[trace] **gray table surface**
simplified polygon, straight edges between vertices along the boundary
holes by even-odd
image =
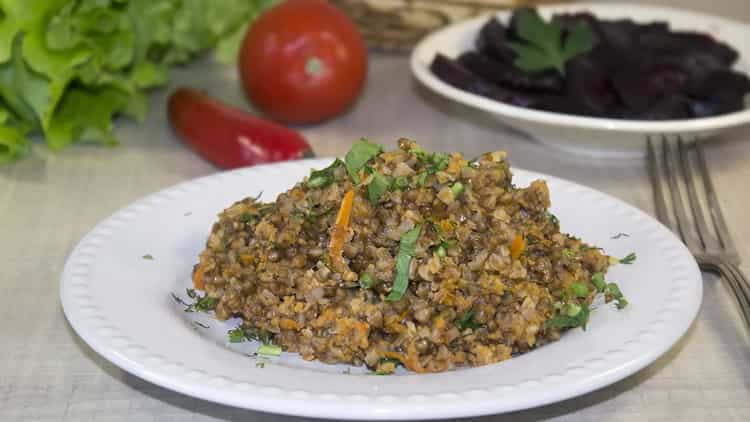
[[[120,147],[113,149],[80,145],[55,154],[37,146],[30,158],[0,169],[0,421],[169,421],[173,420],[298,421],[302,419],[236,409],[180,395],[130,375],[102,359],[76,336],[62,314],[58,297],[58,281],[64,261],[74,245],[96,222],[141,196],[186,180],[216,172],[215,168],[195,156],[171,133],[164,116],[166,90],[157,91],[151,96],[151,115],[143,126],[119,121]],[[514,165],[567,178],[607,192],[653,213],[651,193],[643,162],[591,160],[560,153],[530,141],[495,122],[436,98],[420,89],[409,75],[406,57],[372,55],[370,81],[362,98],[349,114],[321,125],[302,129],[319,155],[341,155],[352,141],[364,135],[387,144],[402,136],[413,137],[430,149],[459,150],[470,156],[492,149],[507,149]],[[702,309],[690,331],[668,353],[637,374],[601,390],[563,402],[516,413],[471,419],[485,422],[546,419],[578,421],[682,420],[750,421],[750,342],[732,299],[722,282],[711,274],[704,274],[705,291]],[[740,129],[717,140],[708,147],[708,158],[723,208],[745,264],[744,271],[750,270],[750,222],[747,217],[750,170],[750,129]],[[199,87],[246,108],[233,69],[206,61],[175,72],[174,81]],[[750,8],[745,1],[662,1],[750,21]]]

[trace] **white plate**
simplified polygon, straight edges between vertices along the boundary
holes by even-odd
[[[474,43],[480,28],[487,21],[488,15],[448,26],[426,37],[417,45],[411,56],[411,69],[416,78],[429,89],[452,100],[491,114],[507,124],[529,134],[538,141],[580,154],[617,157],[630,156],[641,156],[645,154],[644,141],[648,135],[679,134],[689,139],[707,137],[732,127],[750,123],[750,109],[714,117],[694,119],[663,121],[648,121],[613,119],[577,116],[529,109],[499,102],[455,88],[437,78],[429,69],[431,63],[437,52],[453,58],[466,51],[474,48]],[[736,21],[679,9],[627,3],[571,3],[539,7],[540,13],[547,18],[554,13],[589,11],[601,18],[608,19],[630,18],[638,22],[667,21],[673,30],[690,30],[708,33],[732,46],[739,52],[740,58],[735,68],[746,73],[750,72],[750,26]],[[503,11],[496,14],[502,22],[507,22],[510,12]]]
[[[575,396],[609,385],[643,368],[669,349],[688,328],[699,309],[702,294],[701,277],[693,258],[673,234],[646,214],[608,195],[560,179],[514,168],[516,185],[525,185],[535,178],[545,178],[549,183],[554,211],[564,230],[602,247],[613,256],[623,256],[634,250],[639,256],[634,264],[613,266],[607,278],[619,282],[631,304],[621,312],[608,305],[593,311],[588,330],[571,330],[561,340],[499,364],[435,374],[420,375],[404,372],[391,376],[370,376],[363,370],[304,361],[296,355],[284,353],[279,360],[257,368],[255,358],[244,355],[255,346],[243,344],[233,350],[226,346],[226,332],[237,323],[219,323],[206,314],[185,313],[170,297],[173,292],[183,297],[190,283],[190,274],[218,212],[237,200],[263,192],[263,200],[270,200],[308,174],[311,167],[324,168],[331,160],[319,159],[242,169],[190,181],[141,199],[103,221],[81,240],[68,259],[61,278],[61,300],[65,314],[76,332],[97,352],[126,371],[161,386],[196,397],[243,408],[304,416],[356,419],[412,419],[443,418],[498,413],[537,406]],[[211,327],[207,330],[193,325],[191,317]],[[613,239],[620,231],[630,235]]]

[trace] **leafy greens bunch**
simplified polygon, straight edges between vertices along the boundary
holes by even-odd
[[[51,149],[58,150],[74,142],[91,141],[112,145],[118,143],[113,133],[112,119],[121,113],[141,122],[146,116],[146,90],[166,84],[170,67],[188,62],[202,51],[214,47],[220,59],[230,61],[234,59],[247,26],[272,0],[0,0],[0,164],[20,158],[30,149],[30,136],[42,135]]]

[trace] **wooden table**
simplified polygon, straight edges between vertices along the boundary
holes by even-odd
[[[37,146],[30,158],[0,169],[0,334],[0,421],[151,421],[190,420],[295,421],[301,419],[240,410],[195,399],[160,388],[126,373],[99,357],[74,334],[61,311],[58,296],[58,281],[65,258],[77,240],[103,218],[141,196],[185,180],[217,171],[183,146],[168,128],[164,113],[167,90],[160,90],[150,97],[151,115],[143,126],[118,121],[122,145],[114,149],[80,145],[55,154]],[[639,161],[600,161],[571,156],[541,146],[491,120],[445,102],[421,90],[410,77],[406,57],[373,55],[368,89],[350,114],[321,125],[302,129],[319,155],[340,155],[361,135],[386,144],[402,136],[412,137],[431,149],[463,151],[468,157],[494,148],[507,150],[514,165],[564,177],[613,194],[651,213],[652,199],[644,164]],[[514,421],[547,418],[575,421],[685,420],[750,421],[750,344],[748,334],[724,285],[713,275],[705,274],[704,304],[695,324],[673,349],[649,367],[612,386],[575,399],[513,414],[478,418],[474,421]],[[747,217],[750,169],[750,129],[742,129],[725,136],[708,147],[708,158],[722,204],[745,264],[744,271],[750,271],[750,223]],[[233,69],[206,61],[175,72],[174,82],[194,85],[246,108]],[[679,4],[750,21],[750,10],[744,1],[693,1]]]

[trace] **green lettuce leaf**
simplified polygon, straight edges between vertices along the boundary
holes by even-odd
[[[75,142],[89,141],[111,145],[116,145],[112,121],[118,115],[126,115],[138,121],[145,119],[147,102],[146,91],[167,84],[170,67],[188,62],[206,50],[217,46],[217,56],[234,60],[248,23],[274,1],[266,0],[0,0],[0,164],[20,158],[29,148],[28,136],[38,133],[44,136],[49,147],[56,150]]]

